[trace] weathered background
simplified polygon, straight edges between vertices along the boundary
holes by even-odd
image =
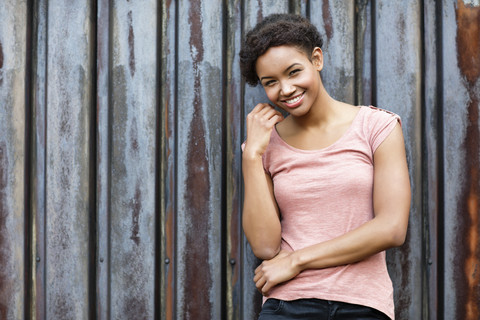
[[[114,0],[0,0],[0,319],[255,319],[261,300],[253,286],[252,275],[257,262],[242,235],[240,222],[242,191],[240,145],[244,138],[244,117],[257,102],[266,100],[261,88],[246,87],[239,76],[238,53],[243,34],[264,16],[276,12],[296,12],[309,17],[325,37],[325,67],[321,74],[332,96],[354,104],[373,104],[396,112],[402,116],[413,191],[413,198],[407,244],[388,253],[388,265],[395,287],[397,319],[480,319],[480,118],[480,1],[428,0],[263,1],[215,0],[194,1]]]

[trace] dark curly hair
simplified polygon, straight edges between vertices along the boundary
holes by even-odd
[[[241,72],[247,83],[253,86],[257,85],[259,81],[256,71],[256,60],[271,47],[286,45],[294,46],[305,52],[309,58],[315,47],[322,47],[323,41],[316,27],[305,18],[299,15],[289,14],[273,14],[266,17],[247,33],[240,52],[240,64]]]

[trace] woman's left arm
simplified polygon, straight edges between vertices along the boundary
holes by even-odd
[[[319,269],[338,266],[357,262],[362,260],[386,249],[402,245],[405,240],[407,229],[411,195],[408,169],[406,159],[404,139],[401,127],[398,123],[391,133],[374,152],[374,177],[373,196],[374,218],[361,226],[337,238],[292,252],[281,251],[275,258],[263,262],[255,271],[254,280],[258,289],[265,295],[274,286],[293,278],[302,271],[308,269]]]

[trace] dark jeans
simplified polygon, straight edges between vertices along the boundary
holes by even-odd
[[[269,298],[264,304],[258,320],[288,320],[292,319],[319,320],[363,320],[380,319],[389,320],[390,318],[383,313],[375,309],[369,307],[358,305],[340,302],[315,299],[302,299],[291,301],[286,301]]]

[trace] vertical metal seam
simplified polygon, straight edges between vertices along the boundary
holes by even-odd
[[[162,277],[164,268],[161,259],[164,254],[162,246],[162,238],[163,216],[162,211],[163,187],[162,183],[163,179],[163,170],[164,166],[162,152],[162,142],[163,130],[161,118],[162,102],[163,97],[161,88],[163,87],[161,74],[162,64],[161,54],[162,50],[163,14],[162,16],[163,1],[157,2],[156,39],[156,57],[161,57],[157,61],[156,67],[155,104],[156,104],[155,111],[155,165],[154,169],[155,173],[155,183],[154,226],[155,233],[154,256],[154,319],[161,319],[162,299],[163,282]]]
[[[311,17],[311,8],[310,1],[306,0],[306,16],[310,21]]]
[[[424,214],[421,215],[422,225],[422,241],[423,243],[420,249],[422,258],[421,265],[421,278],[422,284],[421,296],[422,298],[421,311],[423,319],[428,319],[429,309],[428,305],[429,299],[428,281],[429,239],[430,235],[428,229],[429,222],[428,207],[428,172],[426,160],[428,157],[426,123],[427,119],[426,102],[426,53],[424,49],[426,40],[425,31],[425,7],[424,0],[421,0],[419,4],[420,10],[420,59],[421,77],[420,96],[421,108],[420,112],[421,116],[421,169],[421,191],[422,203],[421,208]]]
[[[113,67],[113,55],[109,53],[113,52],[113,38],[111,34],[113,27],[113,14],[111,8],[113,8],[113,0],[106,0],[108,3],[108,33],[108,52],[107,81],[108,85],[107,96],[107,102],[108,106],[107,111],[107,155],[106,165],[107,169],[107,183],[106,190],[107,197],[106,212],[108,224],[107,231],[106,260],[108,264],[107,271],[107,282],[108,286],[107,291],[107,319],[111,319],[111,264],[111,225],[110,221],[111,217],[111,185],[112,175],[111,164],[113,149],[112,151],[113,141],[113,113],[110,108],[113,107],[113,86],[111,74],[111,71]]]
[[[358,55],[359,45],[358,41],[359,37],[358,34],[359,30],[358,21],[358,16],[359,12],[358,1],[354,1],[353,19],[353,23],[355,30],[353,36],[354,45],[353,43],[354,51],[354,62],[353,60],[354,66],[353,65],[354,75],[354,86],[353,90],[354,96],[354,102],[353,100],[354,105],[358,105],[359,103],[359,92],[358,83],[359,83],[358,79],[361,75],[358,74],[358,70],[360,63]]]
[[[33,61],[32,63],[33,55],[32,49],[33,47],[33,39],[32,35],[33,23],[33,4],[32,0],[27,0],[26,19],[27,23],[26,30],[26,46],[25,85],[25,126],[24,165],[24,259],[25,263],[24,272],[24,318],[29,319],[31,309],[32,287],[32,249],[31,240],[33,237],[31,201],[30,195],[32,190],[31,185],[31,174],[32,154],[31,150],[32,144],[32,132],[31,128],[32,122],[32,103]]]
[[[113,52],[113,38],[111,33],[113,32],[113,14],[112,10],[113,6],[113,0],[108,0],[108,66],[107,70],[108,84],[108,116],[107,114],[108,122],[108,153],[107,166],[108,170],[107,179],[107,221],[110,221],[112,208],[111,204],[112,200],[111,194],[112,182],[112,174],[111,163],[113,151],[113,113],[110,107],[113,107],[113,86],[112,79],[113,59],[113,55],[109,53]],[[107,318],[111,319],[112,292],[111,288],[112,278],[112,248],[111,223],[109,223],[107,230],[107,257],[108,264],[107,281],[108,285],[107,296]]]
[[[96,288],[97,282],[97,270],[98,254],[96,248],[98,241],[97,214],[98,216],[97,203],[97,136],[96,109],[97,103],[97,78],[98,74],[97,70],[98,64],[97,54],[98,49],[97,42],[98,23],[97,8],[97,1],[92,0],[90,4],[91,25],[90,26],[90,42],[91,46],[90,53],[90,65],[92,80],[90,113],[89,118],[90,131],[89,144],[89,207],[89,241],[88,245],[90,253],[88,262],[89,266],[88,277],[88,312],[90,319],[97,319],[98,315],[96,311],[97,292]]]
[[[227,131],[228,131],[226,105],[227,105],[228,85],[227,59],[228,43],[228,16],[227,1],[222,1],[222,8],[222,72],[222,104],[223,108],[221,108],[222,112],[222,135],[221,148],[222,152],[221,169],[221,173],[222,177],[221,182],[221,213],[220,218],[221,242],[220,246],[221,268],[221,282],[220,287],[222,293],[225,293],[228,288],[227,279],[227,273],[229,253],[227,249],[228,234],[227,233],[227,172],[227,147]],[[221,294],[222,297],[220,315],[221,319],[226,319],[229,294]]]
[[[243,177],[239,184],[239,198],[240,202],[239,215],[240,221],[239,226],[240,230],[239,245],[239,256],[242,260],[239,266],[239,283],[240,289],[239,300],[239,309],[242,310],[244,309],[244,297],[243,293],[245,289],[244,282],[245,273],[244,271],[245,265],[243,260],[245,251],[244,241],[244,237],[242,225],[243,207],[244,192],[244,188]],[[244,121],[245,117],[245,80],[242,74],[241,76],[240,83],[240,129],[240,136],[243,141],[245,134],[245,125]],[[245,17],[246,5],[245,1],[241,1],[240,8],[240,45],[241,47],[244,40],[245,34]],[[244,313],[240,311],[240,319],[243,319]],[[240,158],[240,170],[242,170],[242,158]]]
[[[437,244],[437,253],[438,257],[437,266],[437,288],[438,305],[437,316],[439,320],[443,320],[445,311],[444,298],[445,289],[443,276],[445,269],[444,252],[445,248],[444,235],[445,202],[444,197],[444,184],[445,180],[444,171],[444,167],[445,163],[444,158],[445,154],[444,149],[444,138],[443,125],[444,121],[443,117],[444,109],[442,89],[443,85],[443,1],[436,1],[436,33],[438,53],[437,62],[437,83],[439,84],[437,88],[437,101],[438,105],[437,112],[437,126],[438,138],[437,142],[438,158],[438,187],[437,191],[438,207]]]
[[[48,171],[48,167],[47,163],[48,157],[48,85],[48,71],[49,31],[48,33],[49,25],[49,0],[45,0],[45,56],[44,54],[45,62],[45,82],[44,80],[45,87],[43,88],[45,92],[44,97],[44,137],[45,141],[44,148],[44,172],[43,189],[44,197],[43,195],[44,202],[43,223],[44,221],[43,230],[43,236],[42,238],[44,250],[43,265],[43,311],[45,318],[47,319],[47,284],[48,282],[46,269],[48,249],[47,242],[47,234],[48,218],[47,214],[48,210],[48,191],[47,187]]]
[[[377,106],[377,77],[376,54],[377,47],[376,41],[376,0],[372,0],[371,5],[371,81],[372,85],[371,100],[371,104]]]
[[[177,189],[178,167],[178,127],[177,123],[178,115],[178,105],[179,101],[178,94],[178,78],[179,70],[178,72],[179,60],[178,54],[179,42],[179,2],[175,2],[175,13],[174,32],[175,36],[174,43],[175,50],[174,59],[175,63],[174,74],[174,106],[172,106],[174,110],[173,114],[174,118],[172,122],[174,125],[174,135],[173,142],[174,148],[173,175],[174,185],[171,192],[173,198],[172,211],[172,217],[173,221],[172,225],[173,231],[172,242],[173,240],[172,248],[173,246],[172,254],[174,255],[174,259],[170,259],[175,262],[172,271],[172,281],[173,285],[172,292],[172,315],[175,320],[177,317],[177,277],[176,277],[178,261],[177,247],[178,241],[177,242],[178,232],[178,223],[176,216],[178,205]]]

